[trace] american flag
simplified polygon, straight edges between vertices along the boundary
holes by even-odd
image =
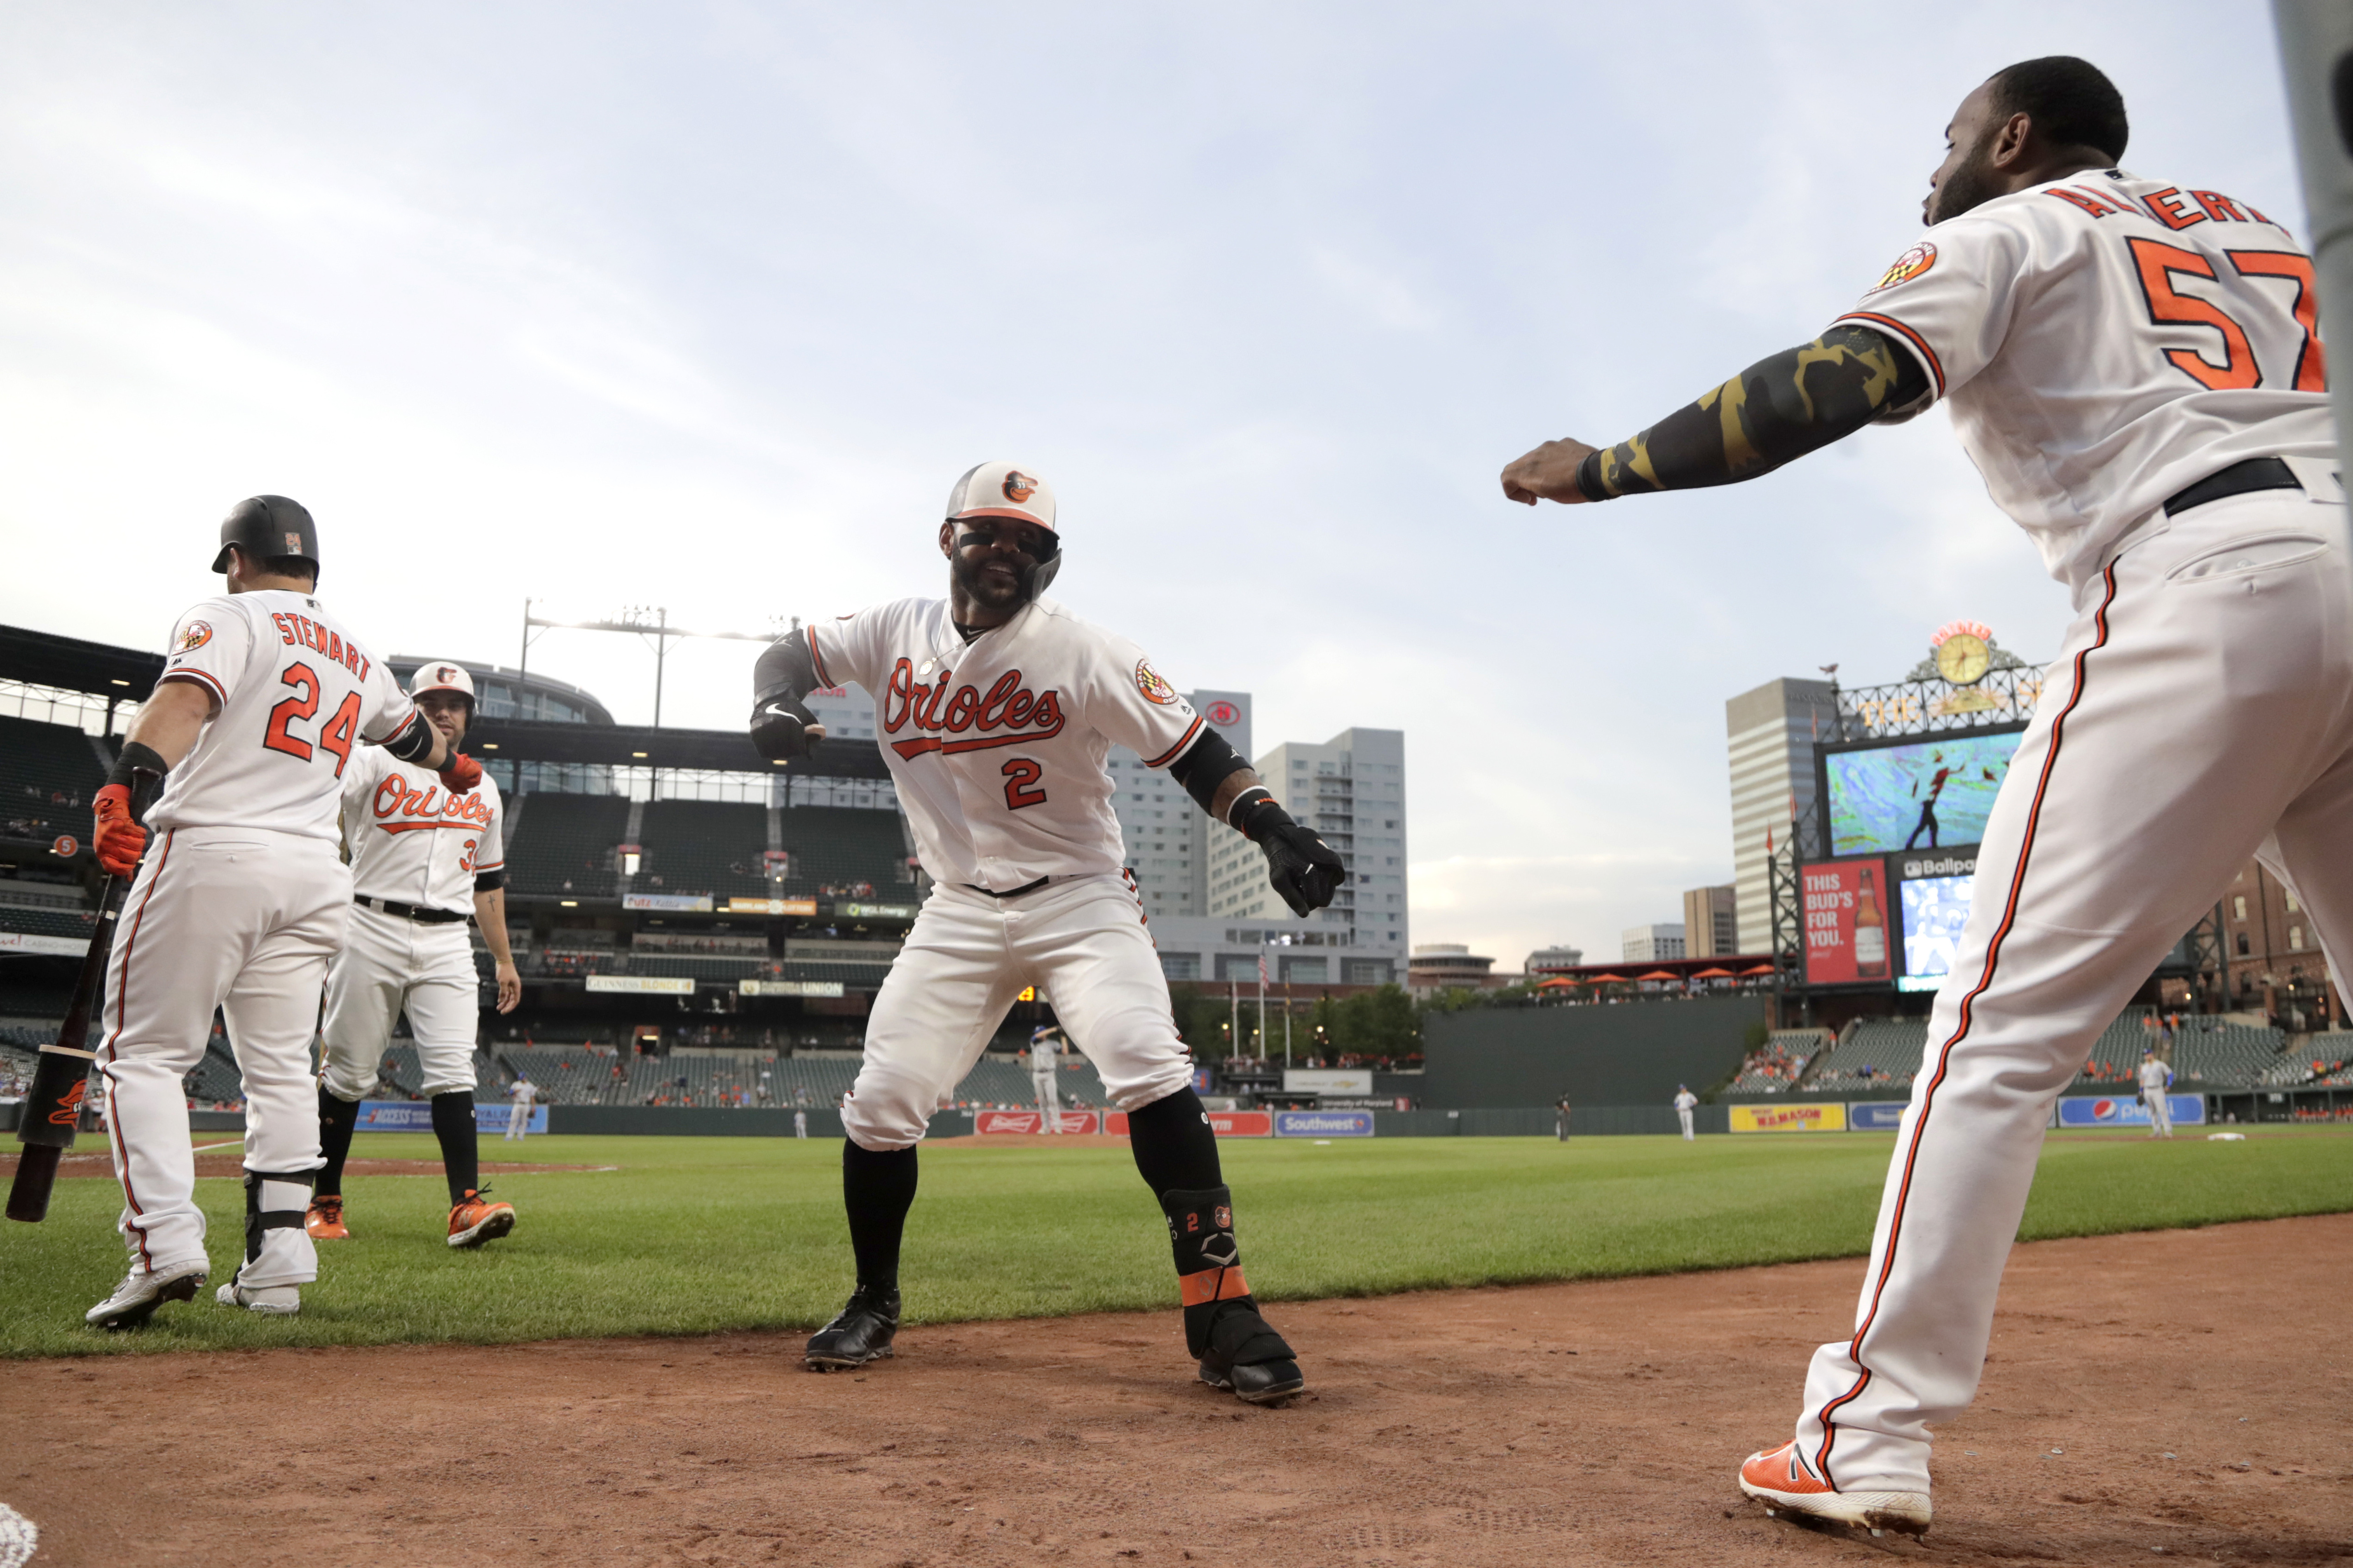
[[[1258,958],[1258,968],[1259,979],[1261,985],[1269,983],[1269,976],[1266,959],[1262,952]]]

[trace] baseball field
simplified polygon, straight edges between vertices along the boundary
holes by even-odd
[[[291,1322],[197,1307],[167,1310],[143,1332],[98,1335],[79,1320],[121,1273],[111,1226],[121,1197],[90,1139],[44,1225],[0,1229],[0,1353],[15,1356],[446,1341],[477,1342],[818,1326],[835,1312],[852,1284],[835,1141],[551,1137],[483,1147],[536,1168],[491,1172],[489,1182],[521,1215],[514,1236],[478,1252],[452,1253],[438,1242],[447,1201],[429,1135],[361,1134],[353,1170],[417,1163],[415,1174],[357,1174],[345,1182],[352,1241],[322,1246],[322,1274]],[[1683,1272],[1858,1255],[1866,1251],[1892,1136],[1841,1135],[1665,1138],[1228,1141],[1221,1147],[1250,1279],[1262,1300],[1291,1300],[1530,1281]],[[1068,1148],[1026,1139],[927,1145],[902,1265],[909,1321],[932,1323],[1165,1308],[1175,1294],[1165,1234],[1123,1143]],[[2353,1132],[2284,1129],[2230,1144],[2105,1132],[2053,1137],[2044,1152],[2021,1234],[2031,1240],[2353,1209]],[[199,1156],[216,1266],[231,1265],[243,1223],[234,1144]]]

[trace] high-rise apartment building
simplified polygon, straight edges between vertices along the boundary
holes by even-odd
[[[1772,952],[1768,857],[1787,844],[1791,823],[1813,808],[1816,750],[1838,734],[1835,700],[1831,684],[1822,681],[1781,679],[1727,700],[1726,711],[1736,917],[1736,952],[1761,955]]]
[[[1256,846],[1225,826],[1206,822],[1208,851],[1206,914],[1211,922],[1276,921],[1298,927],[1294,944],[1339,950],[1324,975],[1335,984],[1377,984],[1403,976],[1408,951],[1406,784],[1402,731],[1351,728],[1322,744],[1286,742],[1258,759],[1255,765],[1271,793],[1293,817],[1315,829],[1346,863],[1351,875],[1329,908],[1297,922],[1269,884],[1264,857]]]
[[[1624,929],[1621,934],[1621,961],[1630,963],[1657,962],[1685,957],[1685,931],[1681,924],[1657,923]]]
[[[1685,954],[1690,957],[1725,957],[1739,954],[1736,889],[1729,885],[1688,889],[1683,896]]]

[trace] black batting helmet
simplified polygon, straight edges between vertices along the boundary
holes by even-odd
[[[238,502],[220,526],[220,547],[211,570],[225,574],[227,568],[232,545],[257,561],[295,556],[308,562],[315,574],[320,565],[316,527],[311,514],[300,503],[280,495],[259,495]]]

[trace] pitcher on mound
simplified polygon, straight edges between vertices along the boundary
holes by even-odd
[[[1127,1113],[1135,1164],[1168,1218],[1189,1349],[1203,1381],[1254,1405],[1283,1400],[1304,1386],[1293,1350],[1261,1316],[1243,1278],[1229,1189],[1124,853],[1105,755],[1115,742],[1172,774],[1208,812],[1261,846],[1275,888],[1299,915],[1327,905],[1347,874],[1342,858],[1282,809],[1249,766],[1131,644],[1040,596],[1061,562],[1053,491],[1027,470],[993,461],[970,469],[954,485],[937,542],[951,568],[946,598],[897,600],[807,627],[772,646],[758,662],[751,735],[763,754],[777,762],[802,755],[825,734],[802,700],[816,689],[856,681],[877,698],[882,750],[915,837],[920,863],[934,883],[873,1006],[861,1068],[844,1103],[844,1187],[858,1284],[844,1310],[807,1343],[812,1370],[854,1367],[890,1355],[900,1318],[899,1246],[917,1183],[917,1148],[938,1095],[966,1075],[1024,987],[1050,988],[1067,1035],[1097,1068],[1113,1103]]]

